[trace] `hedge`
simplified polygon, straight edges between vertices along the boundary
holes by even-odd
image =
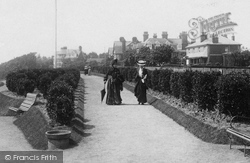
[[[207,72],[193,71],[187,70],[183,72],[175,72],[171,70],[158,70],[156,69],[152,71],[148,70],[148,77],[146,82],[149,88],[153,89],[155,91],[159,91],[181,99],[187,103],[196,103],[200,109],[207,110],[213,110],[217,107],[219,107],[220,112],[225,114],[250,116],[250,75],[246,73],[237,72],[233,72],[227,75],[223,75],[219,72]],[[130,68],[122,67],[120,69],[126,80],[131,82],[135,76],[136,72],[136,68]],[[93,70],[97,72],[105,74],[109,68],[107,67],[94,67]]]

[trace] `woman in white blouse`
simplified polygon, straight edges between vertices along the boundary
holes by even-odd
[[[144,68],[144,67],[146,63],[146,61],[140,60],[138,61],[137,62],[138,66],[139,66],[137,71],[137,75],[135,79],[136,83],[135,89],[134,90],[134,94],[137,98],[138,102],[138,104],[142,104],[143,105],[147,102],[146,91],[148,87],[147,87],[146,83],[148,72],[147,74],[147,69]]]

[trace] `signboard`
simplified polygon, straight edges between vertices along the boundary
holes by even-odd
[[[190,30],[188,33],[189,38],[193,40],[198,38],[203,33],[211,35],[213,34],[218,35],[222,35],[235,33],[234,26],[238,25],[237,24],[231,21],[229,16],[231,15],[230,11],[229,13],[221,14],[207,19],[201,18],[203,17],[194,18],[190,19],[188,23],[191,29]]]

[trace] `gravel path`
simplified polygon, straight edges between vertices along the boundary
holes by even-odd
[[[244,157],[244,154],[234,146],[230,151],[229,145],[216,145],[203,142],[192,135],[182,127],[150,105],[137,105],[137,101],[132,93],[124,89],[122,93],[123,105],[115,106],[110,106],[100,102],[100,91],[103,87],[102,78],[94,76],[83,76],[85,82],[86,92],[85,117],[88,121],[86,124],[86,135],[81,143],[77,147],[65,150],[64,151],[64,159],[66,163],[184,163],[245,163],[250,162],[250,157]]]
[[[0,130],[1,128],[0,137],[0,151],[34,151],[34,149],[32,147],[25,138],[23,134],[13,123],[13,121],[16,119],[13,117],[6,117],[0,116]]]

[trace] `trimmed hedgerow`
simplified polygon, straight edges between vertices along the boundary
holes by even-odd
[[[180,72],[173,72],[170,77],[170,87],[171,95],[172,95],[177,98],[181,97],[180,96],[180,88],[179,84]]]
[[[170,78],[173,71],[168,69],[164,69],[166,70],[161,70],[159,74],[159,91],[163,92],[163,94],[169,94],[171,93],[170,86]]]
[[[152,89],[155,91],[160,91],[159,80],[159,78],[160,70],[155,69],[152,73],[151,81]]]
[[[194,72],[192,83],[193,87],[193,96],[194,102],[196,102],[200,109],[203,109],[214,110],[214,108],[217,103],[217,98],[218,100],[217,93],[217,89],[216,84],[218,80],[218,79],[221,75],[221,73],[219,72],[204,72],[204,73],[196,71],[197,72]]]
[[[228,114],[228,112],[233,115],[241,115],[250,116],[250,78],[249,74],[243,73],[237,72],[239,73],[232,73],[225,75],[221,76],[221,77],[217,84],[218,102],[220,111],[224,113]]]
[[[245,115],[250,116],[250,79],[249,74],[243,73],[234,73],[223,75],[219,72],[194,72],[188,70],[184,72],[172,72],[169,70],[159,70],[149,71],[148,69],[148,74],[149,74],[147,82],[148,87],[156,91],[160,91],[166,94],[169,94],[177,98],[181,99],[185,102],[190,103],[195,102],[199,107],[201,109],[213,110],[215,107],[219,109],[221,113],[229,114],[229,112],[233,115]],[[131,76],[132,69],[136,73],[135,68],[126,68],[122,67],[121,71],[127,81],[133,81],[133,75]],[[108,68],[102,67],[95,68],[95,71],[101,73],[107,73],[104,71]]]
[[[193,102],[193,96],[192,83],[193,71],[188,71],[190,70],[183,72],[180,74],[180,77],[178,81],[180,88],[180,98],[185,102],[189,103]]]

